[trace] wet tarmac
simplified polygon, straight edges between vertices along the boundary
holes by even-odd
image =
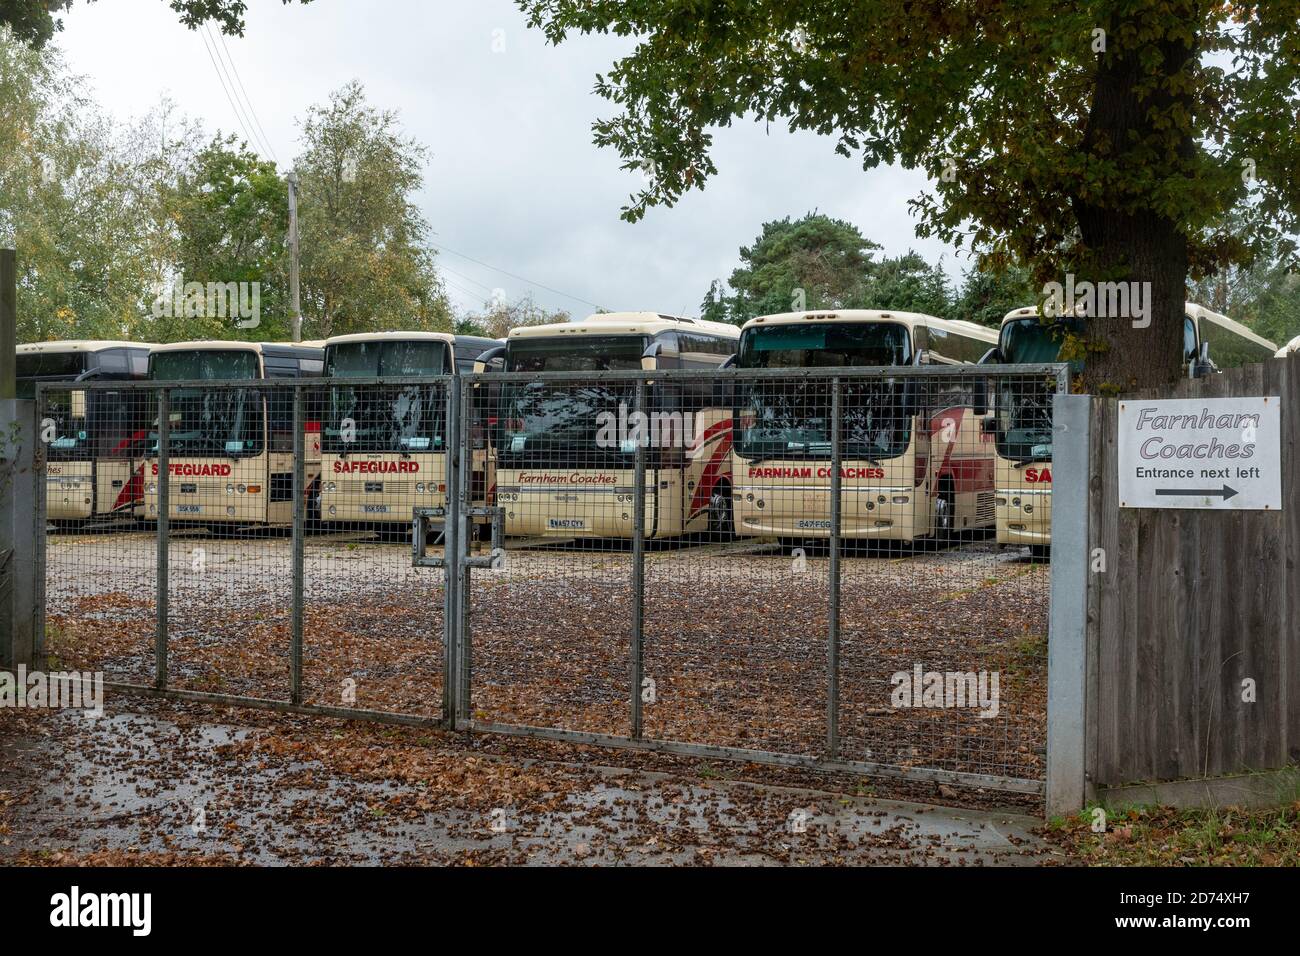
[[[72,712],[4,714],[0,725],[0,862],[76,862],[93,855],[108,862],[157,859],[280,865],[340,864],[819,865],[1034,865],[1057,855],[1033,832],[1039,821],[1022,813],[932,806],[824,791],[483,753],[458,735],[379,731],[331,721],[294,722],[291,733],[278,732],[274,721],[232,722],[230,716],[152,702],[142,709],[117,707],[97,720]]]

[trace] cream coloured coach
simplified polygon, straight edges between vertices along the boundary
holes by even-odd
[[[644,533],[647,538],[664,538],[705,531],[730,534],[730,409],[717,406],[713,383],[705,381],[656,381],[646,389],[644,414],[655,424],[645,442],[636,431],[633,379],[600,379],[603,372],[669,369],[717,369],[734,354],[740,331],[735,326],[654,312],[620,312],[592,315],[585,320],[512,329],[506,341],[505,371],[521,373],[573,373],[572,380],[510,382],[486,399],[496,459],[496,500],[505,510],[506,534],[574,538],[631,538],[635,508],[635,457],[638,443],[644,444],[647,470]]]
[[[434,378],[486,370],[487,364],[479,360],[505,344],[493,338],[420,331],[387,331],[336,336],[325,341],[325,374],[330,380],[324,399],[322,439],[321,518],[329,524],[373,529],[396,536],[409,536],[413,509],[440,507],[446,503],[447,410],[449,379],[429,381]],[[490,481],[491,463],[481,425],[474,424],[471,439],[472,487],[476,503],[481,503]],[[383,378],[385,382],[350,384],[349,379]]]
[[[159,384],[177,383],[170,391],[168,459],[168,517],[174,523],[204,525],[213,530],[288,524],[293,520],[294,405],[292,388],[235,388],[240,381],[318,379],[324,369],[321,342],[283,343],[228,341],[195,341],[156,346],[149,352],[148,379]],[[319,421],[307,402],[303,424],[305,506],[313,520],[321,456]],[[145,500],[147,520],[158,518],[159,465],[156,407],[155,428],[150,434],[151,452],[146,472]]]
[[[136,518],[142,510],[143,468],[150,417],[140,392],[103,390],[47,390],[40,416],[53,422],[54,434],[46,446],[46,518],[58,522],[80,522],[101,518]],[[16,352],[16,373],[19,398],[35,398],[38,384],[143,380],[151,344],[109,340],[69,340],[18,345]]]
[[[938,379],[909,385],[903,377],[846,379],[841,383],[841,537],[912,541],[923,538],[948,538],[960,532],[993,527],[993,446],[981,426],[980,390],[975,379]],[[791,378],[760,379],[738,387],[733,449],[734,521],[737,535],[800,539],[830,536],[831,380]],[[744,324],[736,365],[743,369],[800,369],[865,366],[975,365],[996,345],[996,331],[973,323],[901,311],[827,310],[761,316]]]

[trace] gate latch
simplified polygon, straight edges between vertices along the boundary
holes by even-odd
[[[485,518],[490,519],[491,531],[491,553],[486,556],[469,556],[468,551],[470,543],[467,536],[463,561],[466,568],[499,568],[503,553],[505,508],[500,506],[480,506],[466,509],[465,516],[471,520]],[[413,535],[412,539],[413,567],[446,568],[445,556],[429,556],[425,554],[426,540],[429,528],[435,519],[445,525],[448,510],[444,507],[413,509]]]
[[[444,556],[428,556],[425,552],[428,530],[433,518],[445,522],[446,510],[443,506],[433,508],[413,508],[412,550],[413,554],[412,563],[414,567],[445,568]]]
[[[478,506],[467,509],[467,516],[472,519],[479,518],[488,518],[491,524],[490,551],[489,556],[465,556],[465,566],[471,568],[485,568],[496,569],[501,566],[503,555],[505,508],[501,506]],[[468,551],[468,540],[466,546]]]

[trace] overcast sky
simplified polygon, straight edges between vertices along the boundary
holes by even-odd
[[[449,295],[457,312],[478,308],[498,287],[512,301],[530,292],[539,304],[584,315],[598,306],[695,314],[711,280],[731,274],[740,245],[752,242],[764,221],[815,209],[854,222],[890,255],[914,248],[932,262],[944,254],[950,276],[968,265],[940,242],[917,239],[906,202],[925,187],[923,173],[887,167],[863,173],[859,162],[834,155],[832,140],[748,122],[717,132],[714,153],[720,174],[671,209],[656,208],[634,226],[617,218],[639,178],[620,169],[617,153],[592,145],[591,121],[613,108],[592,92],[594,77],[632,44],[614,37],[574,37],[560,47],[548,47],[539,31],[529,30],[511,0],[316,0],[308,6],[282,7],[279,0],[249,0],[246,37],[223,40],[270,146],[283,169],[298,151],[298,117],[348,80],[360,79],[373,106],[397,111],[405,131],[430,147],[424,188],[416,200],[431,225]],[[75,4],[57,41],[74,72],[85,76],[97,101],[114,116],[124,119],[147,112],[165,94],[209,129],[243,133],[200,33],[187,30],[162,0],[105,0]]]

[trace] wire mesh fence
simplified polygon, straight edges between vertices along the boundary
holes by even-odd
[[[1066,383],[1060,367],[957,366],[898,369],[729,370],[465,375],[393,380],[328,379],[43,388],[46,650],[51,658],[125,684],[348,714],[387,715],[472,729],[1039,790],[1045,767],[1049,528],[1041,515],[1050,492],[1052,398]]]
[[[488,425],[505,549],[487,570],[469,572],[462,657],[470,661],[463,726],[585,739],[594,734],[701,755],[752,756],[1036,790],[1044,772],[1049,578],[1045,524],[1021,547],[1013,539],[1026,484],[1046,476],[1036,494],[1050,495],[1052,396],[1067,383],[1060,368],[952,368],[501,375],[472,376],[463,386],[467,417]]]
[[[144,391],[124,389],[40,389],[38,411],[44,455],[37,493],[49,536],[44,543],[45,573],[37,578],[44,590],[45,647],[50,667],[103,672],[107,679],[130,683],[152,681],[155,673],[154,648],[158,609],[157,542],[148,527],[143,507],[149,429],[157,413],[155,397]]]
[[[445,505],[448,443],[448,379],[414,382],[336,382],[307,388],[308,404],[320,410],[320,498],[313,525],[305,537],[304,695],[307,703],[418,715],[433,719],[441,716],[444,658],[441,575],[411,566],[412,509]]]
[[[51,660],[104,674],[110,682],[224,697],[440,720],[443,708],[442,579],[410,565],[411,508],[445,501],[447,381],[322,383],[279,380],[40,388],[38,404],[45,435],[45,649]],[[130,476],[111,510],[98,505],[125,462]],[[65,478],[71,467],[82,477],[77,488]]]

